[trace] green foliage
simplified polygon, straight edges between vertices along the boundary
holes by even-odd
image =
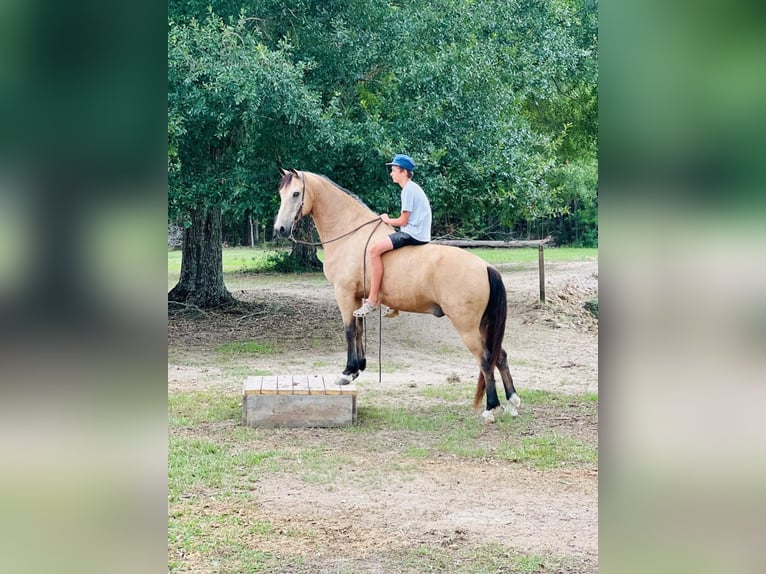
[[[260,222],[270,221],[276,211],[277,167],[294,167],[322,173],[355,192],[377,212],[398,210],[398,189],[392,185],[384,165],[396,151],[412,154],[418,164],[416,179],[428,193],[434,213],[434,234],[481,238],[553,234],[559,244],[594,246],[598,243],[597,174],[598,0],[419,0],[403,5],[381,0],[330,2],[323,0],[247,0],[238,4],[220,0],[172,0],[169,4],[169,73],[168,158],[171,215],[182,214],[187,207],[216,202],[233,229],[249,215]]]
[[[587,301],[584,306],[594,317],[598,318],[598,298],[594,298]]]
[[[557,244],[564,244],[591,247],[598,246],[598,169],[596,157],[587,157],[563,165],[550,172],[549,183],[556,193],[558,207],[556,211],[552,234]]]
[[[284,251],[275,251],[268,255],[266,266],[268,270],[278,273],[298,273],[304,270],[298,261],[290,256],[290,252]]]
[[[292,151],[297,144],[290,134],[298,134],[318,119],[318,101],[315,94],[304,87],[302,78],[308,66],[302,63],[293,63],[289,45],[283,44],[273,51],[260,41],[260,36],[247,19],[241,17],[236,23],[228,24],[211,12],[201,24],[195,18],[186,23],[169,22],[168,41],[168,138],[169,202],[171,215],[182,218],[188,210],[203,206],[221,206],[229,216],[251,212],[260,217],[271,213],[274,201],[271,185],[279,156]]]

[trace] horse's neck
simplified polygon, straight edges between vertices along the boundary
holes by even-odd
[[[322,241],[328,241],[347,233],[357,226],[375,217],[374,213],[362,204],[339,188],[317,177],[314,187],[312,211],[312,215],[319,234]]]

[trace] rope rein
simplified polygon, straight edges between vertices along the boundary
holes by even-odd
[[[379,360],[378,364],[379,368],[379,383],[382,383],[382,306],[378,305],[379,325]],[[377,224],[370,234],[365,244],[363,252],[363,301],[367,294],[366,285],[366,254],[369,243],[378,226]],[[364,317],[363,320],[365,326],[364,333],[364,346],[366,351],[367,345],[367,340],[366,317]],[[382,220],[378,219],[378,223],[382,223]]]
[[[322,246],[326,244],[334,242],[347,237],[366,226],[376,222],[382,223],[382,220],[378,217],[375,218],[360,225],[344,234],[329,240],[316,242],[309,242],[297,239],[292,235],[295,228],[294,224],[289,237],[289,239],[295,243],[308,246]],[[298,212],[302,211],[302,209]]]

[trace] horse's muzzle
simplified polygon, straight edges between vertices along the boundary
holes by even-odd
[[[285,228],[286,227],[282,225],[278,226],[274,225],[274,236],[277,237],[287,237],[289,234],[290,230]]]

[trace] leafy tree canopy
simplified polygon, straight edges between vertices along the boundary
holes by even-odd
[[[582,204],[595,205],[597,178],[597,0],[417,0],[405,3],[389,0],[217,0],[170,0],[169,5],[169,170],[171,174],[171,207],[182,213],[183,207],[201,202],[221,203],[234,218],[248,212],[268,220],[274,214],[276,165],[319,171],[359,194],[372,208],[385,212],[398,208],[398,196],[383,164],[396,152],[410,153],[418,163],[416,176],[432,200],[436,233],[476,236],[521,229],[525,223],[568,219]],[[590,216],[582,225],[597,226],[597,220]]]

